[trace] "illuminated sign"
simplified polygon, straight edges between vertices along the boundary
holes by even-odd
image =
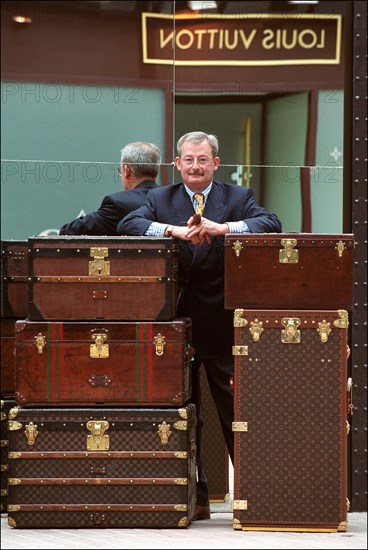
[[[142,13],[142,34],[143,62],[147,64],[174,64],[180,66],[242,66],[340,64],[342,15],[275,15],[271,14],[235,15],[202,14],[176,16],[150,13]]]

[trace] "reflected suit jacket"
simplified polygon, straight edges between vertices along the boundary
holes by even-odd
[[[189,316],[192,320],[192,328],[193,344],[198,358],[232,354],[233,336],[233,311],[224,309],[224,236],[211,237],[211,244],[193,245],[189,242],[178,239],[179,255],[178,277],[179,283],[178,316]],[[281,223],[277,215],[258,205],[251,189],[226,183],[213,182],[203,213],[204,217],[218,223],[245,220],[251,233],[261,233],[282,232]],[[130,213],[118,223],[117,232],[122,235],[143,235],[154,220],[168,225],[186,226],[188,220],[194,213],[193,205],[183,183],[158,188],[148,193],[146,204]],[[248,284],[244,273],[244,284]]]
[[[153,180],[145,180],[131,190],[125,190],[105,196],[98,210],[81,217],[75,219],[69,223],[64,224],[59,231],[59,235],[102,235],[117,236],[117,223],[130,212],[136,209],[144,203],[147,197],[147,193],[158,186]]]

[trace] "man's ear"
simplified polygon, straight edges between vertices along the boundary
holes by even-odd
[[[181,161],[180,157],[176,157],[175,159],[175,163],[176,167],[180,172],[181,169]]]
[[[213,164],[214,170],[215,172],[218,168],[220,164],[220,158],[217,156],[213,158]]]

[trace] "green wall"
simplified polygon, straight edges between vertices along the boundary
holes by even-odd
[[[308,93],[301,93],[280,98],[267,102],[266,155],[266,164],[271,167],[267,169],[265,206],[277,213],[282,221],[284,232],[301,232],[302,213],[299,166],[305,166],[305,151],[308,109]],[[312,227],[312,233],[341,233],[343,225],[343,156],[343,91],[320,91],[318,97],[317,134],[316,141],[316,161],[310,172]],[[336,153],[337,157],[332,156]]]
[[[265,164],[270,167],[265,170],[267,182],[266,187],[265,206],[271,210],[277,213],[282,222],[284,232],[301,232],[301,210],[300,177],[299,167],[304,165],[307,124],[307,116],[308,96],[306,92],[282,97],[267,102],[266,127]]]
[[[121,148],[130,141],[145,140],[154,142],[165,152],[165,99],[163,91],[155,89],[86,85],[2,82],[2,147],[1,184],[1,238],[22,240],[34,235],[57,233],[61,225],[83,213],[97,209],[104,195],[121,189],[121,182],[116,170]],[[282,221],[284,232],[301,232],[301,203],[299,166],[304,166],[308,107],[308,94],[304,92],[266,101],[264,116],[261,103],[238,103],[193,104],[177,103],[175,110],[175,140],[187,131],[198,129],[215,133],[219,138],[222,168],[216,174],[218,179],[235,183],[236,166],[245,163],[245,120],[251,119],[251,185],[259,201],[261,148],[264,144],[266,170],[264,206],[277,213]],[[343,172],[342,168],[343,136],[343,91],[323,91],[319,93],[316,155],[316,166],[311,169],[312,230],[317,233],[342,232],[343,221]],[[261,143],[262,116],[266,121],[266,144]],[[174,170],[174,177],[178,180],[179,174]]]
[[[318,111],[317,148],[316,157],[316,167],[311,174],[312,227],[314,232],[325,233],[343,233],[343,145],[344,111],[343,107],[344,101],[343,91],[330,90],[319,92]]]
[[[81,211],[87,213],[98,208],[105,194],[121,190],[122,186],[117,171],[121,148],[128,142],[143,140],[152,142],[159,146],[164,156],[165,146],[165,100],[163,91],[144,88],[22,82],[2,82],[2,103],[1,139],[2,143],[1,187],[1,238],[23,240],[30,236],[42,234],[56,234],[61,226],[79,215]]]

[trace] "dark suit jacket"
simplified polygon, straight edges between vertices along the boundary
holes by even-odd
[[[233,342],[233,311],[224,309],[224,236],[213,237],[210,246],[206,243],[200,246],[194,246],[189,242],[178,240],[179,252],[179,284],[180,296],[178,306],[178,316],[189,316],[192,320],[193,343],[197,358],[231,354]],[[281,223],[277,216],[256,203],[253,191],[249,188],[241,187],[231,184],[214,182],[203,212],[204,217],[219,223],[244,220],[252,233],[260,233],[281,232]],[[149,193],[145,205],[130,213],[118,223],[117,230],[120,235],[143,235],[153,221],[180,226],[186,226],[187,221],[194,213],[190,198],[182,183],[159,188]],[[246,284],[246,273],[244,273],[244,284]]]
[[[61,235],[105,235],[114,236],[118,235],[116,226],[119,221],[130,212],[138,208],[145,202],[148,191],[159,186],[154,181],[146,180],[138,185],[135,189],[129,190],[125,190],[105,196],[99,209],[96,211],[75,219],[69,223],[63,225],[58,233]]]

